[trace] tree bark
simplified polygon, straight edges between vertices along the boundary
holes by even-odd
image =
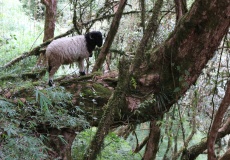
[[[176,21],[177,23],[186,12],[187,14],[188,9],[187,11],[187,4],[186,0],[174,0],[175,5],[176,17]]]
[[[158,151],[159,147],[158,147],[160,139],[160,127],[157,123],[157,120],[154,120],[150,122],[150,130],[149,137],[146,147],[144,155],[142,159],[145,160],[154,160],[156,158],[156,154]]]
[[[57,4],[57,0],[41,0],[41,1],[46,7],[45,18],[44,35],[43,42],[44,42],[54,37],[55,26],[56,16]]]
[[[111,46],[118,29],[121,17],[122,17],[122,14],[125,7],[126,3],[127,0],[120,0],[119,4],[118,9],[115,14],[115,17],[114,17],[111,25],[110,28],[108,35],[106,38],[103,46],[93,68],[92,72],[98,71],[102,66],[106,58],[106,56],[108,53],[109,49]]]
[[[54,37],[55,25],[56,18],[57,2],[59,0],[41,0],[41,1],[45,6],[46,7],[45,18],[44,33],[43,42],[44,42]],[[45,58],[44,53],[41,53],[38,60],[36,65],[42,67],[46,66],[45,65]]]
[[[116,87],[116,89],[108,101],[107,105],[105,105],[104,110],[105,108],[105,112],[100,121],[100,124],[98,125],[98,129],[84,157],[85,160],[91,160],[96,159],[98,154],[100,153],[103,142],[105,137],[108,133],[110,129],[111,124],[114,122],[115,115],[115,111],[119,110],[119,106],[126,106],[125,97],[125,92],[122,91],[127,88],[127,80],[125,79],[130,78],[127,76],[128,64],[130,64],[122,60],[122,63],[120,63],[119,70],[119,76],[118,83]]]
[[[228,149],[223,156],[222,156],[217,160],[229,160],[230,158],[230,149]]]
[[[155,49],[150,55],[145,58],[136,54],[133,64],[135,69],[136,80],[140,87],[136,88],[144,95],[151,92],[158,92],[163,89],[165,93],[171,100],[167,103],[165,108],[169,109],[176,100],[193,84],[194,84],[208,60],[212,57],[216,49],[219,45],[223,37],[227,32],[230,24],[229,15],[229,1],[222,0],[217,2],[216,0],[196,0],[189,12],[184,16],[183,20],[179,21],[175,29],[166,41]]]
[[[132,63],[131,72],[135,71],[136,69],[137,71],[141,64],[146,62],[143,62],[144,58],[144,56],[146,49],[148,43],[151,37],[155,34],[156,34],[158,27],[159,26],[158,19],[163,2],[163,0],[157,0],[153,8],[153,12],[150,20],[149,21],[148,25],[143,36],[136,52],[135,57]]]
[[[146,17],[145,15],[146,13],[146,2],[144,0],[140,0],[140,2],[139,2],[141,5],[140,4],[141,8],[141,26],[143,29],[143,34],[145,31],[145,23],[146,19],[145,21]]]
[[[216,140],[217,134],[222,122],[222,120],[230,104],[230,80],[227,84],[227,89],[225,93],[225,95],[216,114],[213,122],[212,125],[211,129],[209,133],[208,142],[207,147],[208,145],[208,160],[216,160],[215,150],[214,147]]]

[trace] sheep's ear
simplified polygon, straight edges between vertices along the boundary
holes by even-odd
[[[89,33],[89,37],[92,41],[93,37],[92,39],[92,35],[93,34]]]

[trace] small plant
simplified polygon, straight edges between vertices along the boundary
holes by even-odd
[[[109,133],[105,140],[101,155],[98,155],[100,156],[96,159],[105,160],[124,160],[128,159],[137,160],[141,157],[132,153],[132,149],[128,142],[126,141],[122,138],[116,135],[116,134],[112,132],[110,133]],[[72,153],[73,159],[79,160],[83,158],[85,152],[96,131],[96,128],[92,128],[87,130],[86,130],[83,132],[79,133],[74,142],[72,146]]]
[[[132,77],[130,81],[131,81],[131,84],[134,89],[136,89],[137,85],[137,83],[134,77]]]

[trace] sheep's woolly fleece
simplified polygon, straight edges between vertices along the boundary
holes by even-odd
[[[46,56],[48,60],[49,66],[55,66],[63,64],[69,64],[79,60],[79,58],[85,58],[89,57],[89,53],[86,46],[86,41],[84,35],[78,35],[80,36],[70,37],[66,37],[55,40],[47,47],[46,52]]]

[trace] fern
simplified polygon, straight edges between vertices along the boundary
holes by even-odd
[[[65,107],[70,106],[71,102],[72,95],[70,93],[66,92],[64,88],[56,87],[58,88],[50,88],[43,90],[37,90],[35,91],[36,97],[36,102],[40,105],[41,109],[40,111],[36,110],[37,115],[33,117],[40,123],[47,123],[47,122],[53,127],[59,128],[68,127],[73,127],[80,126],[84,128],[85,128],[89,127],[89,123],[85,120],[85,117],[80,114],[84,114],[82,110],[81,110],[79,106],[74,107],[74,106],[70,109]]]
[[[16,115],[17,114],[14,108],[13,109],[14,105],[11,103],[7,102],[3,100],[0,100],[0,113],[1,113],[4,115],[0,117],[2,117],[6,115],[7,115],[11,117]]]
[[[41,110],[42,111],[49,112],[49,108],[47,107],[52,106],[52,102],[51,101],[45,94],[38,90],[36,90],[36,102],[38,102],[40,106]]]

